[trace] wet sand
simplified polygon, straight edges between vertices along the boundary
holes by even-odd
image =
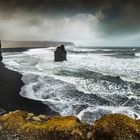
[[[28,99],[25,98],[20,96],[19,93],[21,89],[21,88],[24,84],[21,79],[22,77],[22,75],[14,71],[7,69],[1,61],[0,63],[0,108],[1,108],[9,112],[10,111],[20,110],[24,110],[30,112],[32,112],[36,114],[45,114],[49,116],[60,115],[56,112],[55,112],[52,110],[46,105],[45,105],[41,102]]]

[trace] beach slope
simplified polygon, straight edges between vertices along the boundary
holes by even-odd
[[[14,71],[7,69],[1,61],[0,64],[0,108],[2,108],[7,111],[14,111],[18,109],[24,110],[35,113],[36,114],[45,114],[50,116],[54,115],[58,115],[59,114],[53,111],[46,105],[45,105],[41,102],[28,99],[24,98],[19,95],[21,88],[24,84],[21,79],[22,77],[22,75]]]

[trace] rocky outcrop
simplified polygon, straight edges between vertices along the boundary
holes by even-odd
[[[61,116],[51,118],[43,115],[35,116],[34,114],[25,112],[23,111],[16,111],[14,112],[10,112],[10,113],[0,117],[0,140],[91,140],[92,134],[90,131],[92,127],[90,125],[80,122],[81,121],[77,118],[72,116],[64,117],[59,117]]]
[[[139,121],[131,118],[127,116],[118,114],[113,114],[115,115],[107,115],[102,117],[102,118],[95,122],[94,127],[94,136],[95,140],[140,140],[140,125]]]
[[[55,60],[57,62],[61,62],[67,60],[67,59],[66,57],[67,53],[65,49],[64,45],[61,45],[59,48],[58,46],[54,54]]]
[[[0,60],[1,62],[3,58],[2,55],[1,44],[1,40],[0,43]]]
[[[138,120],[133,119],[124,115],[117,114],[107,115],[98,120],[92,125],[87,124],[82,122],[77,118],[73,116],[61,117],[63,116],[52,117],[48,117],[44,115],[35,116],[33,113],[29,113],[24,111],[14,111],[16,112],[11,112],[2,116],[0,116],[0,140],[140,140],[140,121]]]

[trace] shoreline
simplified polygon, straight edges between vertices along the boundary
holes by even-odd
[[[11,111],[20,110],[25,110],[29,112],[33,112],[35,114],[44,114],[48,116],[59,116],[60,114],[56,112],[51,109],[46,105],[44,105],[41,101],[37,101],[25,98],[20,96],[19,91],[20,93],[21,88],[24,84],[22,80],[21,81],[22,75],[20,73],[13,71],[5,67],[5,66],[1,61],[0,64],[0,108],[1,108],[7,111],[7,112]]]

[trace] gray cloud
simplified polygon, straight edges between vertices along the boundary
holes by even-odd
[[[106,45],[111,45],[114,43],[117,45],[121,44],[126,45],[139,45],[140,42],[138,41],[140,28],[140,12],[139,8],[140,2],[137,0],[134,1],[130,0],[123,0],[125,1],[117,0],[75,0],[29,0],[8,0],[10,1],[0,0],[0,35],[1,39],[26,40],[47,40],[70,41],[74,41],[81,44]],[[135,36],[135,38],[132,37]]]
[[[62,16],[58,18],[57,16],[52,18],[50,17],[42,18],[42,16],[31,16],[27,17],[26,15],[22,15],[22,18],[18,17],[13,18],[9,19],[1,19],[0,33],[0,37],[3,39],[16,40],[48,40],[67,41],[73,41],[78,43],[81,42],[87,42],[93,38],[99,36],[100,32],[99,34],[98,26],[100,18],[100,12],[95,15],[82,13],[81,14],[77,14],[74,16],[69,17],[65,16]]]

